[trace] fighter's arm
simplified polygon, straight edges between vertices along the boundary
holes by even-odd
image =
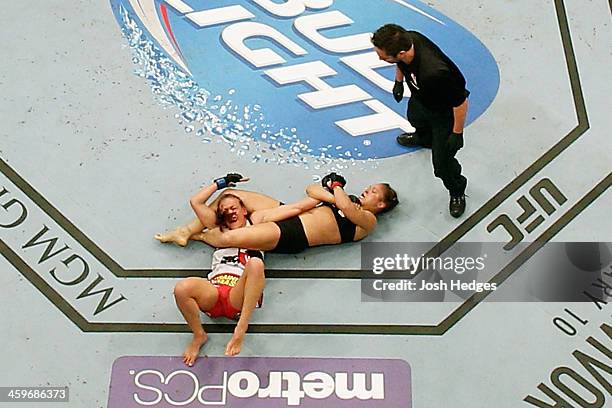
[[[216,226],[216,213],[210,207],[206,205],[207,200],[218,190],[218,185],[214,182],[202,189],[190,199],[190,204],[200,222],[207,228],[211,228]]]
[[[335,204],[338,209],[342,211],[347,218],[356,225],[364,229],[369,234],[374,230],[377,224],[377,220],[375,215],[369,211],[363,210],[359,206],[352,202],[342,187],[335,187],[334,190]]]
[[[291,204],[285,204],[275,208],[258,210],[251,215],[251,220],[253,224],[257,224],[267,222],[274,222],[284,220],[298,215],[313,208],[321,202],[310,197],[307,197],[299,201]]]
[[[319,184],[311,184],[306,187],[306,192],[308,196],[319,201],[326,202],[326,203],[335,204],[335,198],[333,194]]]
[[[239,182],[248,181],[249,178],[236,173],[228,173],[226,176],[215,179],[209,186],[202,189],[190,199],[190,204],[196,215],[205,228],[212,228],[216,226],[216,214],[213,209],[206,205],[206,203],[215,192],[224,188],[233,186]]]

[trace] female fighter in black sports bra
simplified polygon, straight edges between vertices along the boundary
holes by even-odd
[[[394,208],[398,201],[396,193],[389,185],[384,183],[371,185],[358,197],[349,197],[343,190],[344,183],[333,177],[325,187],[314,184],[307,187],[307,194],[312,200],[306,199],[301,201],[302,205],[293,204],[255,211],[250,215],[253,225],[239,229],[223,231],[217,228],[192,235],[191,239],[200,240],[215,247],[237,247],[283,253],[296,253],[313,246],[356,241],[361,240],[374,230],[377,222],[376,215]],[[313,204],[318,201],[325,203],[306,210],[308,203]],[[298,214],[294,212],[305,210]]]
[[[198,201],[198,194],[192,198],[191,203],[198,217],[190,223],[165,234],[157,234],[155,238],[163,242],[172,242],[182,246],[186,245],[189,239],[203,241],[215,247],[225,247],[238,246],[243,248],[264,250],[281,253],[296,253],[308,247],[361,240],[376,228],[376,215],[390,210],[398,204],[397,194],[387,183],[376,184],[369,186],[360,197],[349,196],[342,190],[345,183],[342,177],[332,173],[324,178],[321,185],[314,184],[307,187],[308,197],[294,204],[285,205],[270,197],[259,193],[234,189],[226,191],[241,198],[250,214],[252,226],[230,231],[222,231],[216,228],[216,219],[207,219],[197,212],[198,205],[206,205]],[[226,178],[234,182],[243,181],[242,176],[228,174]],[[218,198],[210,206],[216,210]],[[205,232],[201,232],[205,228],[210,228]],[[324,203],[315,207],[320,202]]]

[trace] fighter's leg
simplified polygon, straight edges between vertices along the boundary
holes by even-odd
[[[191,237],[193,239],[202,241],[214,247],[219,248],[235,247],[248,249],[268,251],[274,249],[277,245],[280,238],[281,231],[277,224],[270,222],[263,223],[232,230],[224,230],[223,232],[218,228],[205,231]]]
[[[236,189],[227,189],[209,205],[211,208],[216,211],[219,199],[225,194],[232,194],[238,196],[244,204],[249,214],[250,214],[258,210],[273,208],[277,207],[281,205],[280,201],[269,196],[261,193],[251,191]]]
[[[316,207],[321,202],[318,200],[310,197],[306,197],[301,200],[293,203],[281,205],[277,207],[266,209],[257,210],[251,214],[251,221],[255,224],[266,222],[273,222],[285,220],[299,215]]]
[[[256,307],[265,286],[264,261],[259,258],[251,258],[247,263],[242,276],[234,288],[230,291],[229,300],[232,306],[237,309],[241,310],[241,314],[233,335],[226,347],[225,354],[232,356],[239,354],[250,320],[252,313]]]
[[[260,210],[278,207],[281,203],[277,200],[264,194],[244,190],[234,189],[225,189],[209,206],[212,210],[216,212],[220,198],[225,194],[233,194],[239,197],[243,202],[249,214],[254,212]],[[154,238],[163,243],[171,242],[181,246],[186,246],[189,240],[193,235],[201,232],[206,228],[213,228],[215,220],[211,220],[211,225],[205,225],[197,218],[195,218],[187,224],[180,226],[173,230],[162,234],[156,234]]]
[[[179,226],[173,230],[163,233],[159,233],[154,236],[154,238],[163,243],[174,243],[179,246],[183,247],[187,245],[189,238],[194,234],[201,232],[204,228],[204,226],[198,218],[195,218],[187,224]]]
[[[209,310],[216,304],[218,295],[217,290],[210,282],[202,278],[191,277],[182,280],[177,283],[174,289],[175,302],[193,333],[193,337],[191,342],[187,347],[183,354],[183,361],[189,366],[193,365],[199,354],[200,347],[207,341],[207,335],[202,326],[200,319],[200,310],[204,311]]]

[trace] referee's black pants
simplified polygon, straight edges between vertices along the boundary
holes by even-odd
[[[456,152],[449,151],[447,147],[447,142],[452,133],[454,122],[454,117],[452,108],[445,111],[434,111],[425,107],[416,97],[411,97],[408,104],[408,108],[407,117],[411,124],[415,127],[420,145],[432,149],[432,161],[435,176],[441,179],[451,196],[460,196],[464,194],[467,184],[467,179],[461,173],[462,168],[455,156]]]

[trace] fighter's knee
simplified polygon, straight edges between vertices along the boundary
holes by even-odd
[[[253,257],[254,258],[250,258],[248,263],[252,265],[258,269],[263,269],[264,267],[264,262],[261,258]]]
[[[264,277],[265,266],[263,260],[259,258],[250,258],[247,264],[248,269],[249,267],[249,272],[250,276],[257,276]]]
[[[188,297],[190,294],[192,286],[191,278],[187,278],[180,281],[176,284],[174,288],[173,293],[175,297]]]

